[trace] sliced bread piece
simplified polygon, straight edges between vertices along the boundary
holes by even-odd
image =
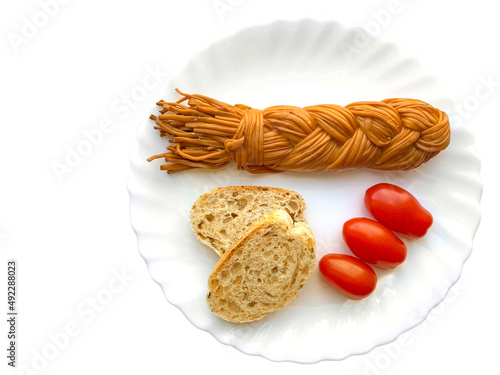
[[[222,256],[209,276],[208,283],[207,303],[212,311],[218,316],[227,321],[241,323],[250,322],[261,319],[267,314],[281,309],[295,299],[310,276],[316,262],[316,249],[314,236],[308,224],[304,221],[294,223],[289,214],[283,210],[277,210],[266,215],[250,227],[248,231]]]
[[[190,223],[193,231],[199,240],[214,250],[220,257],[244,233],[245,233],[252,224],[266,214],[275,210],[280,209],[286,210],[294,221],[303,221],[303,213],[306,207],[306,203],[301,195],[294,191],[274,187],[254,186],[228,186],[213,189],[197,198],[190,209]]]

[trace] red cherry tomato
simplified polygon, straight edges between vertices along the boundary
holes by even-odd
[[[432,215],[419,202],[413,195],[404,189],[395,185],[386,183],[381,183],[371,187],[366,191],[364,201],[365,206],[375,219],[391,230],[415,238],[419,238],[424,236],[433,222]]]
[[[361,299],[371,294],[375,289],[377,282],[377,277],[375,272],[368,264],[353,256],[344,254],[335,254],[331,253],[323,256],[320,260],[319,265],[319,269],[324,278],[334,287],[352,299]]]
[[[406,259],[407,252],[405,244],[392,232],[388,228],[376,221],[366,218],[354,218],[345,222],[343,227],[342,234],[345,242],[354,255],[366,262],[382,268],[389,269],[395,268]]]

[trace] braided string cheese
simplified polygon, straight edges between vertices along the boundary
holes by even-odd
[[[201,95],[189,95],[176,90],[183,97],[176,102],[161,101],[156,104],[162,107],[159,116],[151,115],[161,136],[168,136],[170,144],[167,148],[168,152],[150,157],[148,161],[163,157],[168,164],[161,165],[161,169],[173,173],[195,168],[218,169],[235,161],[238,169],[244,169],[252,173],[266,173],[286,171],[313,172],[342,170],[365,167],[386,170],[405,170],[415,168],[426,162],[448,146],[450,139],[450,127],[447,114],[420,100],[396,98],[380,101],[366,101],[353,103],[344,107],[331,104],[310,106],[303,108],[292,106],[275,106],[260,110],[243,105],[232,105]]]

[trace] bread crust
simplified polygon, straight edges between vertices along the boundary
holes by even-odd
[[[248,231],[235,242],[232,247],[224,253],[209,276],[208,283],[207,303],[212,311],[221,318],[228,321],[238,323],[246,323],[262,319],[268,314],[281,309],[294,300],[311,275],[316,262],[316,246],[313,234],[306,221],[294,222],[288,213],[283,210],[277,210],[265,215],[251,226]]]
[[[190,225],[198,240],[212,249],[220,256],[242,235],[249,229],[252,224],[268,213],[278,209],[286,210],[294,221],[302,221],[306,205],[305,201],[301,195],[294,191],[276,187],[260,186],[228,186],[215,188],[198,197],[194,202],[190,210]]]

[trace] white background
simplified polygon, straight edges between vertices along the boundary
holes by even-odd
[[[496,238],[499,182],[495,177],[498,165],[499,118],[497,108],[500,95],[500,22],[490,0],[469,2],[417,0],[335,1],[299,1],[223,0],[173,1],[143,0],[139,2],[107,1],[41,1],[3,2],[0,11],[1,38],[0,239],[0,319],[4,322],[7,259],[18,259],[18,323],[17,364],[25,369],[18,372],[7,367],[7,322],[0,328],[0,373],[87,374],[157,374],[203,370],[249,374],[263,372],[338,374],[392,374],[491,373],[497,366],[498,343],[489,339],[499,336],[497,264],[500,258]],[[379,347],[367,354],[336,362],[323,362],[312,365],[275,362],[243,354],[218,342],[210,335],[192,326],[177,308],[167,302],[158,286],[153,282],[136,247],[136,239],[129,223],[127,181],[130,169],[129,157],[140,121],[159,96],[167,76],[193,54],[221,36],[257,21],[303,16],[336,20],[350,27],[372,27],[380,38],[396,42],[407,54],[417,57],[465,107],[468,124],[475,134],[478,153],[482,161],[482,219],[474,243],[474,249],[456,286],[423,324],[410,331],[405,340]],[[74,149],[88,132],[109,121],[102,141],[59,180],[52,163],[64,161],[70,147]],[[150,80],[146,96],[119,110],[116,104],[140,85],[151,70],[159,70],[158,81]],[[92,307],[92,298],[108,296],[107,304]],[[59,338],[60,348],[54,351],[53,338]],[[61,338],[65,330],[72,334],[66,341]],[[490,81],[489,91],[485,91],[483,81]]]

